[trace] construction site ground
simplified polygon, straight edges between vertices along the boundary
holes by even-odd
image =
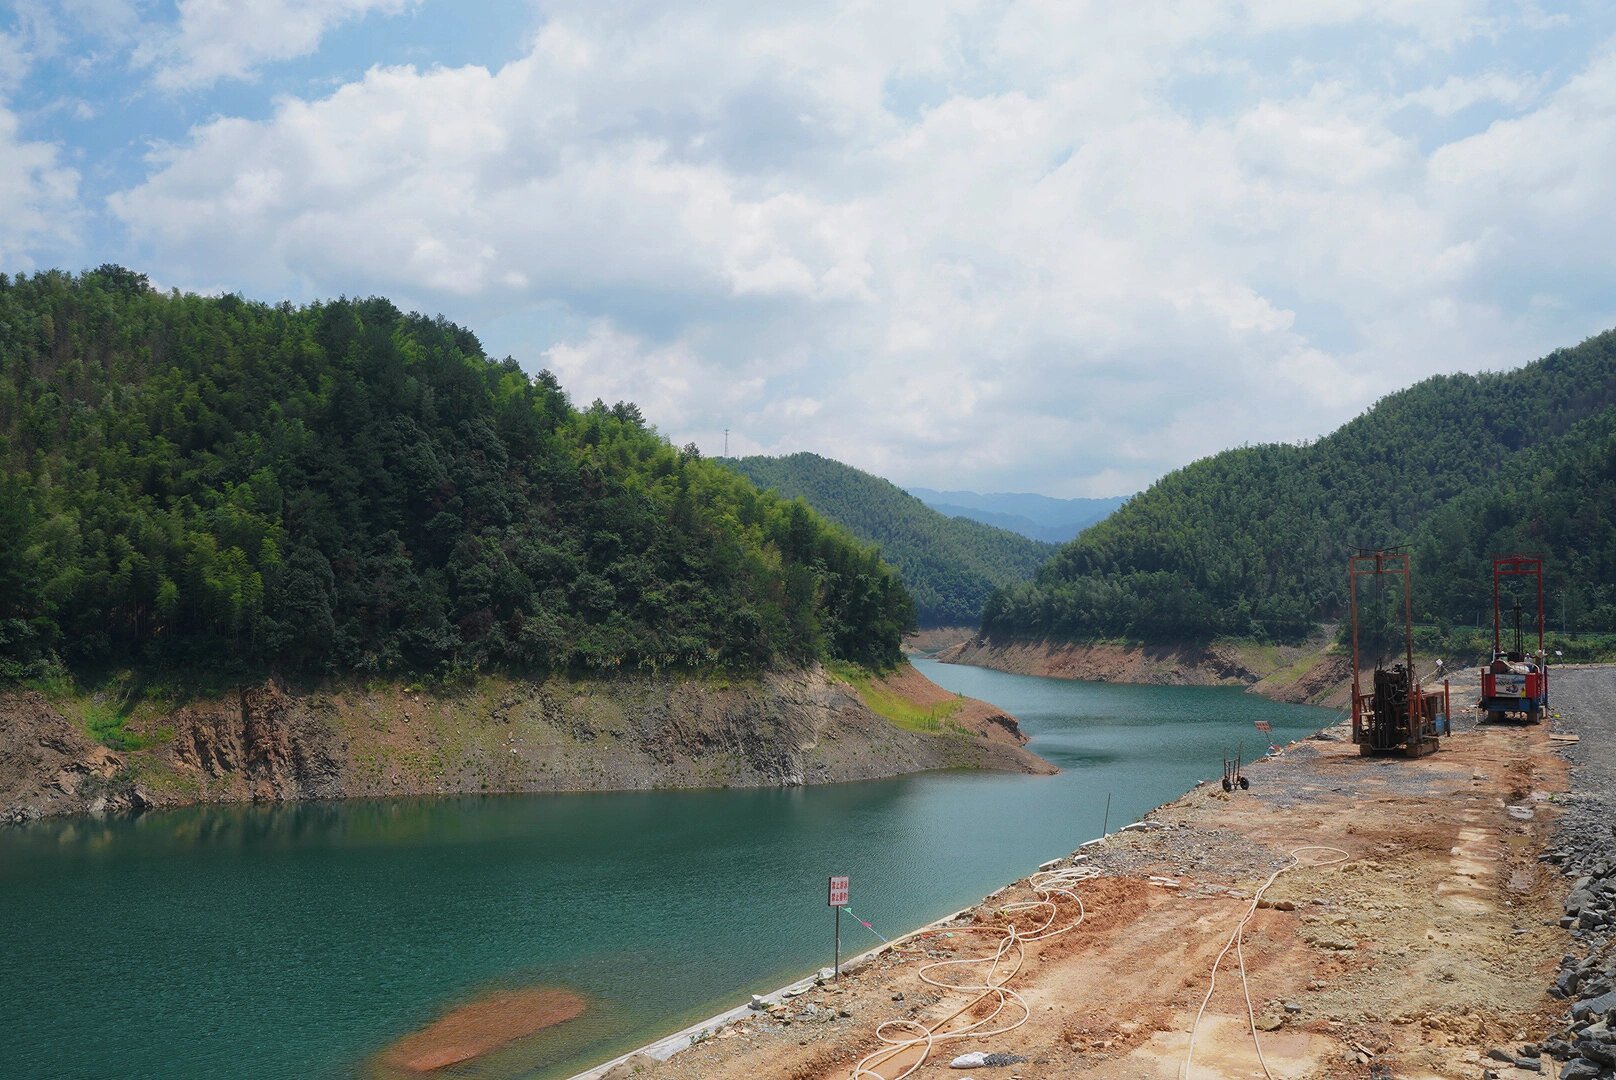
[[[1556,670],[1550,722],[1535,726],[1478,725],[1469,688],[1454,687],[1455,733],[1429,758],[1363,757],[1340,726],[1247,767],[1250,789],[1226,794],[1215,779],[1151,813],[1144,822],[1083,849],[1080,864],[1100,872],[1077,886],[1085,917],[1067,933],[1027,944],[1025,963],[1009,984],[1026,1004],[1026,1023],[992,1038],[939,1042],[912,1076],[1182,1078],[1191,1033],[1215,960],[1262,884],[1304,844],[1342,849],[1344,860],[1282,872],[1251,917],[1242,943],[1251,1003],[1268,1075],[1277,1078],[1469,1078],[1537,1075],[1487,1056],[1492,1049],[1515,1049],[1552,1029],[1564,1005],[1545,994],[1570,938],[1558,923],[1567,882],[1537,856],[1553,844],[1558,801],[1571,776],[1562,752],[1573,736],[1605,743],[1616,734],[1616,667]],[[842,1080],[879,1042],[877,1025],[900,1017],[935,1023],[971,1000],[924,984],[918,973],[927,962],[991,952],[998,935],[966,928],[1005,921],[999,905],[1033,895],[1023,879],[955,922],[907,939],[843,978],[722,1026],[666,1061],[635,1056],[608,1075],[641,1080]],[[1192,1079],[1264,1077],[1232,951],[1196,1033]],[[950,1059],[973,1050],[1025,1059],[967,1074],[949,1069]],[[918,1059],[913,1052],[866,1075],[892,1079]],[[1078,905],[1066,901],[1056,925],[1077,921]],[[1315,850],[1301,855],[1306,863],[1341,857]],[[994,1024],[1023,1015],[1012,1003]]]

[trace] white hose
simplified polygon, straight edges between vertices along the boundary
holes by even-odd
[[[1211,967],[1209,986],[1191,1028],[1185,1062],[1180,1075],[1182,1080],[1189,1080],[1198,1028],[1215,989],[1217,970],[1232,947],[1236,952],[1250,1031],[1264,1075],[1269,1080],[1274,1080],[1263,1055],[1257,1029],[1243,954],[1243,930],[1253,917],[1264,893],[1282,874],[1299,867],[1314,868],[1341,863],[1351,858],[1350,854],[1342,849],[1320,845],[1305,845],[1289,851],[1290,862],[1275,870],[1253,896],[1250,903]],[[1302,863],[1302,852],[1330,852],[1338,857]]]
[[[850,1080],[902,1080],[924,1064],[937,1044],[969,1038],[986,1038],[1010,1032],[1025,1023],[1031,1014],[1024,1000],[1006,985],[1018,972],[1025,958],[1023,942],[1047,940],[1079,926],[1087,915],[1081,898],[1074,890],[1078,883],[1098,875],[1097,869],[1075,867],[1035,873],[1028,883],[1039,899],[1005,904],[997,910],[1006,916],[1042,910],[1045,916],[1037,927],[1022,929],[1013,921],[1002,927],[970,926],[955,928],[955,932],[988,932],[1002,935],[992,955],[973,958],[938,961],[922,967],[918,973],[922,981],[939,989],[975,995],[951,1013],[929,1025],[910,1019],[887,1020],[876,1028],[877,1038],[887,1045],[863,1057],[850,1072]],[[952,982],[931,974],[945,968],[987,964],[987,971],[981,982]],[[943,1027],[990,997],[997,999],[991,1012],[966,1026],[945,1031]],[[875,1068],[916,1047],[921,1048],[920,1057],[903,1071],[889,1078]],[[1060,896],[1077,903],[1078,918],[1056,929]],[[997,1027],[987,1027],[1012,1004],[1022,1015]],[[906,1029],[914,1034],[897,1034],[898,1029]]]

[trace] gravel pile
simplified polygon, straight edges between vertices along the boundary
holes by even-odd
[[[1581,953],[1566,953],[1549,994],[1571,1002],[1568,1027],[1542,1043],[1542,1052],[1567,1061],[1560,1074],[1562,1080],[1589,1080],[1616,1076],[1616,855],[1616,827],[1611,824],[1616,808],[1615,800],[1600,808],[1578,805],[1577,824],[1570,828],[1571,814],[1563,820],[1563,849],[1544,854],[1544,860],[1558,864],[1566,874],[1576,876],[1566,900],[1561,923],[1581,946]]]
[[[1198,879],[1232,885],[1262,874],[1262,868],[1274,869],[1289,863],[1289,857],[1235,831],[1168,819],[1168,815],[1183,811],[1157,811],[1155,816],[1127,830],[1111,834],[1104,843],[1081,849],[1089,866],[1109,876],[1133,876],[1137,877],[1195,875]],[[1206,793],[1205,798],[1229,798],[1220,791]]]
[[[1557,1061],[1561,1080],[1599,1080],[1616,1077],[1616,669],[1565,670],[1551,684],[1551,701],[1558,715],[1556,729],[1577,734],[1580,741],[1566,749],[1572,761],[1572,789],[1558,827],[1557,848],[1539,857],[1573,879],[1560,923],[1572,936],[1575,948],[1564,956],[1550,994],[1570,1003],[1563,1029],[1534,1046],[1523,1047],[1545,1072]]]

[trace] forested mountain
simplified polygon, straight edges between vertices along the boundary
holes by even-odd
[[[884,479],[809,452],[787,456],[728,459],[724,462],[764,488],[807,501],[815,510],[861,539],[879,545],[882,556],[896,568],[914,597],[920,624],[926,626],[977,625],[984,602],[994,589],[1027,581],[1053,551],[1052,546],[966,519],[946,517]]]
[[[1546,625],[1574,631],[1616,631],[1616,407],[1611,407],[1544,444],[1513,456],[1497,478],[1460,495],[1433,512],[1422,524],[1413,549],[1418,582],[1414,593],[1417,616],[1428,622],[1443,618],[1453,623],[1488,622],[1491,616],[1491,562],[1495,554],[1540,553],[1545,557]],[[1516,594],[1524,598],[1529,582],[1520,578]]]
[[[1568,604],[1574,596],[1584,629],[1616,629],[1613,482],[1611,411],[1616,405],[1616,331],[1508,373],[1438,376],[1391,395],[1332,434],[1309,445],[1265,445],[1225,451],[1170,474],[1059,551],[1030,585],[995,593],[984,610],[984,630],[999,637],[1087,639],[1114,635],[1147,640],[1196,640],[1221,634],[1293,639],[1346,608],[1345,559],[1356,548],[1415,545],[1415,604],[1424,617],[1470,622],[1490,601],[1490,557],[1495,553],[1541,551]]]
[[[899,580],[876,554],[799,503],[763,493],[733,471],[667,444],[629,403],[574,408],[548,372],[531,379],[512,361],[491,361],[470,331],[371,298],[296,306],[153,292],[143,275],[111,266],[77,276],[54,272],[0,279],[0,673],[15,676],[49,660],[314,671],[454,672],[493,666],[548,670],[723,666],[742,669],[828,657],[878,664],[894,661],[914,608]]]
[[[908,490],[932,509],[951,517],[962,517],[1015,532],[1030,538],[1051,543],[1061,543],[1072,539],[1083,529],[1109,515],[1125,501],[1126,497],[1059,499],[1032,493],[979,493],[967,491],[940,491],[917,487]]]

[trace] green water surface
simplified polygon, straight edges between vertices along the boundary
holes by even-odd
[[[1025,677],[922,660],[916,665],[940,684],[1010,710],[1034,738],[1031,748],[1062,769],[1055,777],[954,773],[804,789],[474,797],[189,809],[124,818],[53,821],[0,831],[0,1078],[342,1078],[379,1076],[373,1057],[390,1042],[478,994],[505,987],[562,986],[590,1002],[585,1016],[434,1076],[488,1080],[561,1077],[831,962],[831,918],[824,901],[827,874],[850,874],[852,909],[889,937],[952,911],[1099,834],[1108,794],[1113,829],[1219,771],[1221,753],[1243,742],[1249,759],[1269,742],[1302,736],[1333,719],[1322,710],[1276,704],[1230,689],[1115,686]],[[878,943],[861,925],[843,918],[844,955]],[[1272,736],[1254,731],[1258,718],[1272,723]]]

